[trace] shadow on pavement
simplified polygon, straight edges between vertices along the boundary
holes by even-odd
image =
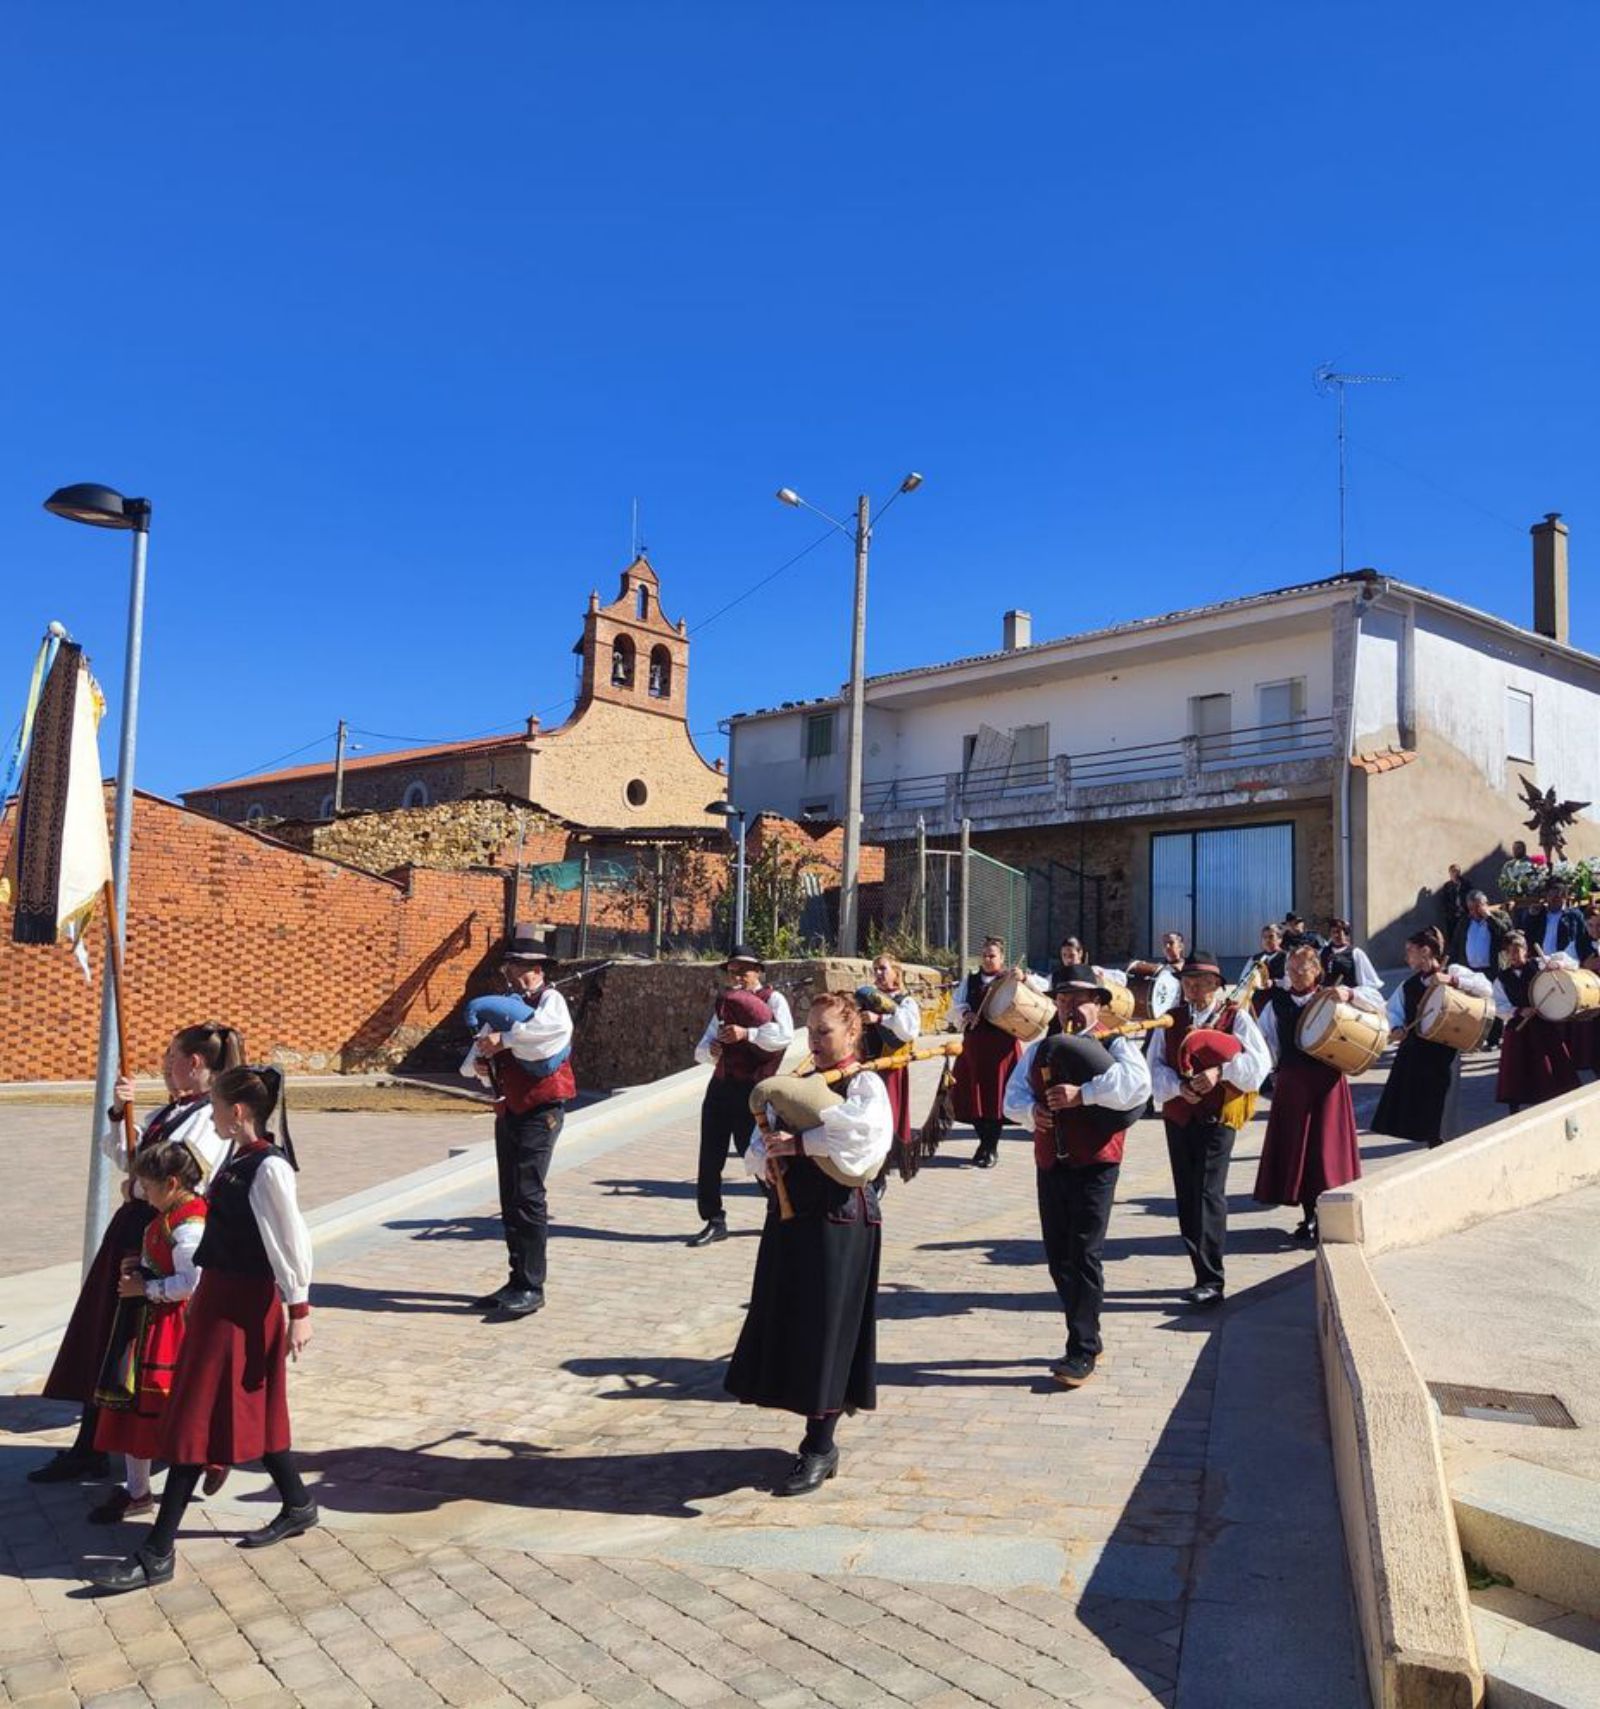
[[[607,1189],[607,1196],[694,1201],[697,1195],[695,1182],[688,1180],[660,1180],[644,1178],[614,1178],[597,1180],[593,1184],[596,1188]],[[762,1190],[755,1181],[745,1176],[725,1172],[722,1188],[723,1197],[735,1195],[755,1198],[761,1196]]]
[[[312,1282],[311,1298],[314,1308],[403,1313],[442,1313],[460,1316],[477,1296],[469,1293],[429,1292],[402,1289],[392,1290],[359,1287],[343,1284]]]

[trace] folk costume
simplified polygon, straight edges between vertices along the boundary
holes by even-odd
[[[1225,1003],[1220,988],[1202,1008],[1180,1002],[1170,1028],[1152,1033],[1149,1059],[1154,1099],[1164,1120],[1181,1235],[1196,1278],[1191,1303],[1208,1306],[1220,1302],[1225,1288],[1224,1257],[1226,1237],[1228,1171],[1237,1132],[1252,1116],[1257,1092],[1272,1067],[1270,1053],[1249,1008]],[[1203,1029],[1221,1031],[1238,1039],[1240,1052],[1229,1061],[1218,1084],[1196,1103],[1186,1101],[1178,1068],[1186,1035]],[[1215,957],[1197,950],[1184,965],[1182,974],[1209,973],[1221,980],[1220,967]]]
[[[1512,1113],[1575,1089],[1580,1082],[1570,1036],[1582,1023],[1546,1021],[1533,1007],[1529,988],[1541,969],[1532,962],[1501,970],[1494,988],[1495,1011],[1503,1023],[1495,1100],[1508,1105]]]
[[[1009,1078],[1004,1102],[1008,1119],[1033,1131],[1038,1210],[1047,1266],[1062,1306],[1068,1332],[1062,1368],[1087,1358],[1089,1371],[1102,1350],[1100,1323],[1104,1292],[1102,1252],[1123,1155],[1125,1132],[1152,1095],[1149,1067],[1137,1043],[1127,1037],[1110,1035],[1104,1023],[1084,1036],[1099,1041],[1110,1054],[1111,1067],[1080,1083],[1081,1106],[1054,1112],[1047,1106],[1044,1070],[1052,1044],[1048,1038],[1029,1044]],[[1071,967],[1058,976],[1058,985],[1075,977],[1092,989],[1097,978],[1092,969]],[[1101,1001],[1111,1001],[1103,985]]]
[[[1262,1204],[1300,1206],[1304,1217],[1298,1233],[1309,1236],[1316,1228],[1316,1202],[1321,1193],[1361,1177],[1361,1167],[1357,1129],[1347,1075],[1298,1048],[1297,1034],[1302,1012],[1320,992],[1274,987],[1259,1017],[1262,1035],[1275,1064],[1272,1099],[1253,1195]],[[1381,987],[1353,986],[1350,999],[1352,1006],[1374,1013],[1383,1012]]]
[[[566,1103],[577,1095],[571,1060],[573,1022],[564,996],[547,983],[525,998],[531,1011],[529,1018],[507,1026],[499,1035],[505,1048],[488,1059],[489,1076],[496,1094],[495,1139],[500,1209],[508,1257],[508,1279],[497,1292],[474,1302],[474,1308],[524,1316],[542,1308],[547,1271],[548,1213],[546,1183],[555,1145],[562,1130]],[[532,932],[518,926],[504,957],[510,963],[547,966],[552,959]],[[476,1042],[460,1067],[464,1076],[478,1075],[480,1059]]]
[[[859,1055],[863,1061],[875,1060],[915,1044],[921,1035],[921,1010],[916,998],[904,992],[889,993],[863,986],[857,996],[865,1014]],[[893,1141],[885,1169],[902,1164],[911,1142],[911,1122],[908,1066],[876,1070],[885,1085],[893,1117]]]
[[[742,1402],[798,1413],[808,1419],[807,1438],[786,1491],[797,1495],[817,1486],[837,1462],[831,1432],[840,1412],[876,1408],[875,1306],[881,1246],[881,1213],[871,1182],[888,1155],[892,1137],[892,1116],[887,1090],[877,1073],[857,1069],[854,1058],[837,1066],[846,1071],[834,1085],[844,1101],[822,1111],[820,1124],[799,1135],[800,1152],[780,1161],[792,1215],[784,1218],[777,1193],[769,1192],[747,1314],[725,1377],[725,1390]],[[746,1171],[765,1184],[767,1152],[760,1132],[752,1136],[744,1158]],[[844,1185],[818,1165],[822,1156],[860,1185]],[[818,1461],[817,1476],[798,1481],[808,1454]]]
[[[1371,1124],[1370,1132],[1404,1138],[1434,1147],[1456,1136],[1460,1053],[1446,1045],[1424,1040],[1416,1030],[1417,1013],[1435,975],[1413,972],[1389,998],[1386,1008],[1391,1030],[1406,1029]],[[1491,997],[1488,979],[1467,967],[1453,962],[1441,970],[1453,978],[1460,989],[1475,997]]]
[[[1323,971],[1321,983],[1324,988],[1341,986],[1378,996],[1381,1005],[1382,982],[1366,952],[1352,942],[1339,948],[1329,943],[1319,952]]]
[[[777,1071],[795,1032],[790,1006],[782,993],[764,983],[756,992],[736,987],[719,992],[712,1014],[694,1052],[696,1062],[714,1066],[702,1100],[697,1178],[697,1209],[704,1228],[689,1244],[706,1245],[727,1235],[721,1176],[731,1143],[738,1157],[745,1158],[753,1129],[748,1096],[756,1083]],[[724,965],[729,972],[741,967],[762,968],[762,962],[753,952],[740,945]],[[729,1024],[746,1027],[746,1039],[725,1045],[718,1043],[718,1032]]]
[[[979,1016],[974,1025],[964,1031],[964,1049],[956,1061],[952,1090],[954,1119],[971,1124],[980,1144],[973,1160],[980,1168],[996,1164],[999,1139],[1005,1124],[1004,1090],[1023,1049],[1019,1040],[978,1013],[989,989],[1005,972],[989,973],[975,967],[957,987],[951,1007],[957,1022],[964,1023],[969,1016]],[[1044,980],[1030,973],[1027,981],[1040,993],[1048,989]]]

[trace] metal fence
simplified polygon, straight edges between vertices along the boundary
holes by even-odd
[[[929,958],[966,965],[976,961],[986,937],[1004,938],[1012,959],[1023,959],[1031,952],[1030,917],[1032,890],[1030,875],[970,848],[931,848],[923,840],[887,846],[878,925],[882,942],[907,959]]]

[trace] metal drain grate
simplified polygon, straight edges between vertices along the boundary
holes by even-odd
[[[1447,1416],[1561,1429],[1576,1429],[1576,1423],[1561,1400],[1556,1395],[1500,1390],[1476,1386],[1431,1382],[1427,1386],[1441,1412]]]

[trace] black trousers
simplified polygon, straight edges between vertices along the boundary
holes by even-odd
[[[546,1182],[553,1151],[564,1122],[564,1105],[552,1104],[521,1113],[503,1112],[496,1117],[495,1136],[501,1214],[508,1253],[510,1286],[544,1296],[548,1220]]]
[[[1038,1206],[1047,1264],[1067,1318],[1067,1356],[1083,1353],[1097,1355],[1101,1352],[1100,1319],[1104,1291],[1102,1252],[1121,1164],[1103,1163],[1074,1167],[1058,1162],[1053,1168],[1037,1171]]]
[[[1196,1285],[1224,1286],[1224,1256],[1227,1216],[1227,1180],[1236,1131],[1220,1122],[1195,1119],[1185,1127],[1166,1121],[1166,1134],[1181,1236],[1194,1270]]]
[[[1005,1125],[1003,1118],[986,1118],[980,1117],[974,1119],[971,1125],[979,1142],[980,1149],[992,1154],[997,1152],[999,1141]]]
[[[707,1085],[702,1105],[697,1183],[698,1213],[704,1222],[724,1217],[721,1181],[730,1141],[738,1157],[744,1158],[755,1124],[749,1105],[752,1084],[730,1078],[714,1077]]]

